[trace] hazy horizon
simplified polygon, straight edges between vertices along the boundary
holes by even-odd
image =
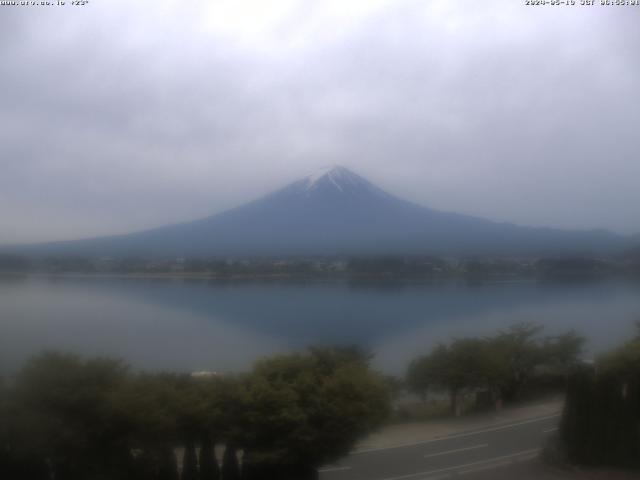
[[[346,170],[350,174],[354,173],[359,176],[357,173],[341,165],[331,165],[327,166],[319,167],[315,172],[311,174],[276,188],[273,192],[268,192],[264,195],[256,198],[252,198],[238,206],[243,206],[254,202],[263,200],[273,194],[279,193],[294,185],[296,183],[301,181],[308,180],[310,185],[314,183],[333,169]],[[210,217],[214,217],[218,214],[224,212],[216,212],[206,216],[193,219],[186,219],[169,224],[163,224],[158,227],[164,227],[174,225],[188,224],[193,221],[203,220]],[[105,237],[132,234],[153,230],[154,226],[150,228],[140,229],[141,228],[125,232],[115,232],[111,234],[102,235]],[[585,232],[592,231],[607,230],[595,228],[593,229],[576,229],[572,231],[583,231]],[[101,235],[96,237],[71,238],[67,240],[80,240],[96,238],[101,238]],[[48,243],[35,241],[36,242],[24,242],[23,245],[33,244]],[[515,225],[522,226],[528,226],[515,222],[509,222]],[[395,197],[403,200],[399,195]],[[337,189],[341,189],[341,186],[336,186]],[[228,210],[234,210],[233,206]],[[448,213],[458,213],[456,212],[445,212]],[[65,241],[66,239],[61,240]]]
[[[0,7],[1,103],[0,245],[95,237],[130,232],[206,217],[261,197],[328,164],[342,164],[391,194],[430,208],[523,225],[585,230],[604,229],[623,234],[640,234],[639,146],[640,62],[635,47],[640,39],[640,7],[526,7],[523,2],[365,1],[305,3],[292,0],[203,2],[95,0],[83,7]]]

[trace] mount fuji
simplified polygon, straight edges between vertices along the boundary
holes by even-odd
[[[415,254],[454,255],[508,255],[597,254],[616,252],[626,246],[627,238],[605,231],[576,231],[518,226],[464,215],[433,210],[401,199],[383,191],[362,177],[343,167],[335,166],[300,180],[264,197],[239,207],[196,221],[166,226],[132,234],[35,245],[20,248],[22,252],[57,255],[118,256],[170,256],[283,255]]]

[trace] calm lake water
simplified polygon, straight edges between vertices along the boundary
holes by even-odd
[[[296,350],[311,344],[360,344],[375,351],[375,366],[389,373],[402,373],[411,358],[426,352],[439,341],[462,335],[491,334],[513,323],[530,320],[545,325],[549,335],[573,327],[588,337],[590,353],[609,348],[634,333],[633,321],[640,318],[640,282],[609,280],[585,282],[542,282],[535,280],[470,283],[463,280],[436,281],[429,283],[356,283],[344,281],[229,282],[175,279],[67,278],[27,277],[0,279],[0,370],[13,371],[28,356],[45,349],[64,350],[93,355],[107,355],[123,358],[134,367],[149,369],[237,371],[249,368],[254,360],[265,355]]]

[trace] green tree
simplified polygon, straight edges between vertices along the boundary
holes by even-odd
[[[560,431],[570,460],[575,463],[620,466],[638,466],[640,462],[640,339],[637,337],[618,348],[598,358],[594,368],[580,367],[569,378],[569,386]]]
[[[436,362],[437,368],[441,368],[440,383],[449,389],[451,405],[451,410],[456,416],[460,414],[459,396],[464,390],[473,391],[480,389],[489,389],[500,382],[503,375],[499,359],[491,349],[491,345],[484,339],[473,338],[455,339],[441,359]]]
[[[544,364],[554,367],[566,372],[575,367],[580,363],[580,358],[583,353],[586,339],[574,330],[571,330],[567,332],[556,336],[546,338],[541,345],[543,361]]]
[[[477,338],[463,338],[454,340],[448,345],[440,344],[428,355],[419,358],[410,365],[407,375],[407,381],[414,391],[423,392],[430,386],[446,389],[449,394],[451,412],[456,415],[460,414],[460,397],[463,392],[483,388],[490,388],[502,378],[499,361],[486,340]]]
[[[185,448],[183,460],[182,473],[181,480],[198,480],[198,473],[197,456],[195,446],[192,441],[187,441]]]
[[[158,450],[159,456],[157,474],[157,480],[179,480],[178,468],[174,450],[168,446],[166,445],[160,447],[159,452]]]
[[[14,410],[12,414],[15,426],[17,450],[28,449],[35,465],[44,459],[51,467],[56,478],[62,479],[127,478],[131,467],[131,456],[126,440],[125,425],[114,406],[113,398],[126,380],[127,367],[117,361],[102,359],[82,360],[76,356],[54,353],[46,353],[30,360],[16,378],[13,395]]]
[[[220,471],[219,466],[215,457],[214,445],[209,434],[204,434],[202,438],[199,456],[200,480],[220,480]]]
[[[233,444],[226,444],[223,456],[222,472],[222,476],[223,480],[240,480],[240,471],[237,456],[237,450]]]
[[[505,377],[501,383],[502,397],[508,400],[517,400],[520,396],[522,391],[534,372],[536,367],[544,362],[546,358],[539,337],[542,327],[531,323],[519,323],[502,332],[496,337],[490,340],[490,348],[498,355],[499,361],[506,369]]]
[[[429,389],[434,384],[434,380],[430,366],[430,357],[425,355],[411,361],[406,373],[405,378],[406,383],[410,391],[421,396],[423,402],[426,400]]]
[[[579,361],[585,339],[573,331],[543,339],[539,335],[543,328],[533,324],[526,323],[515,325],[493,337],[481,338],[463,338],[455,339],[448,344],[440,344],[427,355],[418,358],[411,362],[407,370],[406,379],[407,384],[412,391],[425,395],[429,388],[438,388],[448,390],[452,413],[460,414],[459,397],[466,392],[484,393],[485,401],[517,400],[528,383],[539,367],[550,369],[556,374],[561,373],[566,382],[566,375]]]
[[[600,374],[614,376],[620,379],[627,380],[634,380],[640,372],[640,337],[636,337],[613,351],[600,356],[598,360],[598,369]]]
[[[570,376],[567,387],[567,398],[560,426],[561,436],[568,446],[567,453],[570,460],[574,462],[579,462],[583,459],[589,458],[591,421],[594,407],[594,380],[593,369],[586,367],[576,369]]]
[[[317,466],[336,460],[349,452],[359,438],[379,425],[388,413],[388,392],[383,378],[370,370],[365,352],[352,349],[325,349],[313,348],[306,354],[282,355],[257,363],[252,374],[245,384],[246,391],[244,424],[246,433],[243,443],[252,471],[259,469],[266,471],[279,470],[283,476],[289,475],[293,478],[314,478]]]
[[[239,472],[235,449],[245,450],[245,475],[262,479],[270,471],[276,478],[300,480],[317,476],[316,467],[347,454],[358,438],[377,426],[388,411],[387,380],[369,369],[367,353],[357,349],[314,349],[305,354],[279,356],[259,362],[249,375],[198,378],[166,373],[132,375],[120,362],[103,359],[84,359],[71,355],[52,353],[42,355],[29,361],[9,389],[0,389],[0,473],[8,478],[74,480],[178,480],[178,469],[175,451],[185,448],[182,480],[209,480],[238,478]],[[213,448],[216,441],[227,445],[221,473],[215,460]],[[200,469],[197,465],[196,449],[200,446]]]

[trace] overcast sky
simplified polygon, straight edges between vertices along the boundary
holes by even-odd
[[[85,7],[0,7],[0,243],[48,240],[125,232],[205,216],[251,200],[328,164],[343,164],[388,191],[427,206],[523,224],[579,228],[605,228],[624,233],[640,233],[640,7],[527,7],[522,0],[341,0],[329,1],[207,0],[93,0]]]

